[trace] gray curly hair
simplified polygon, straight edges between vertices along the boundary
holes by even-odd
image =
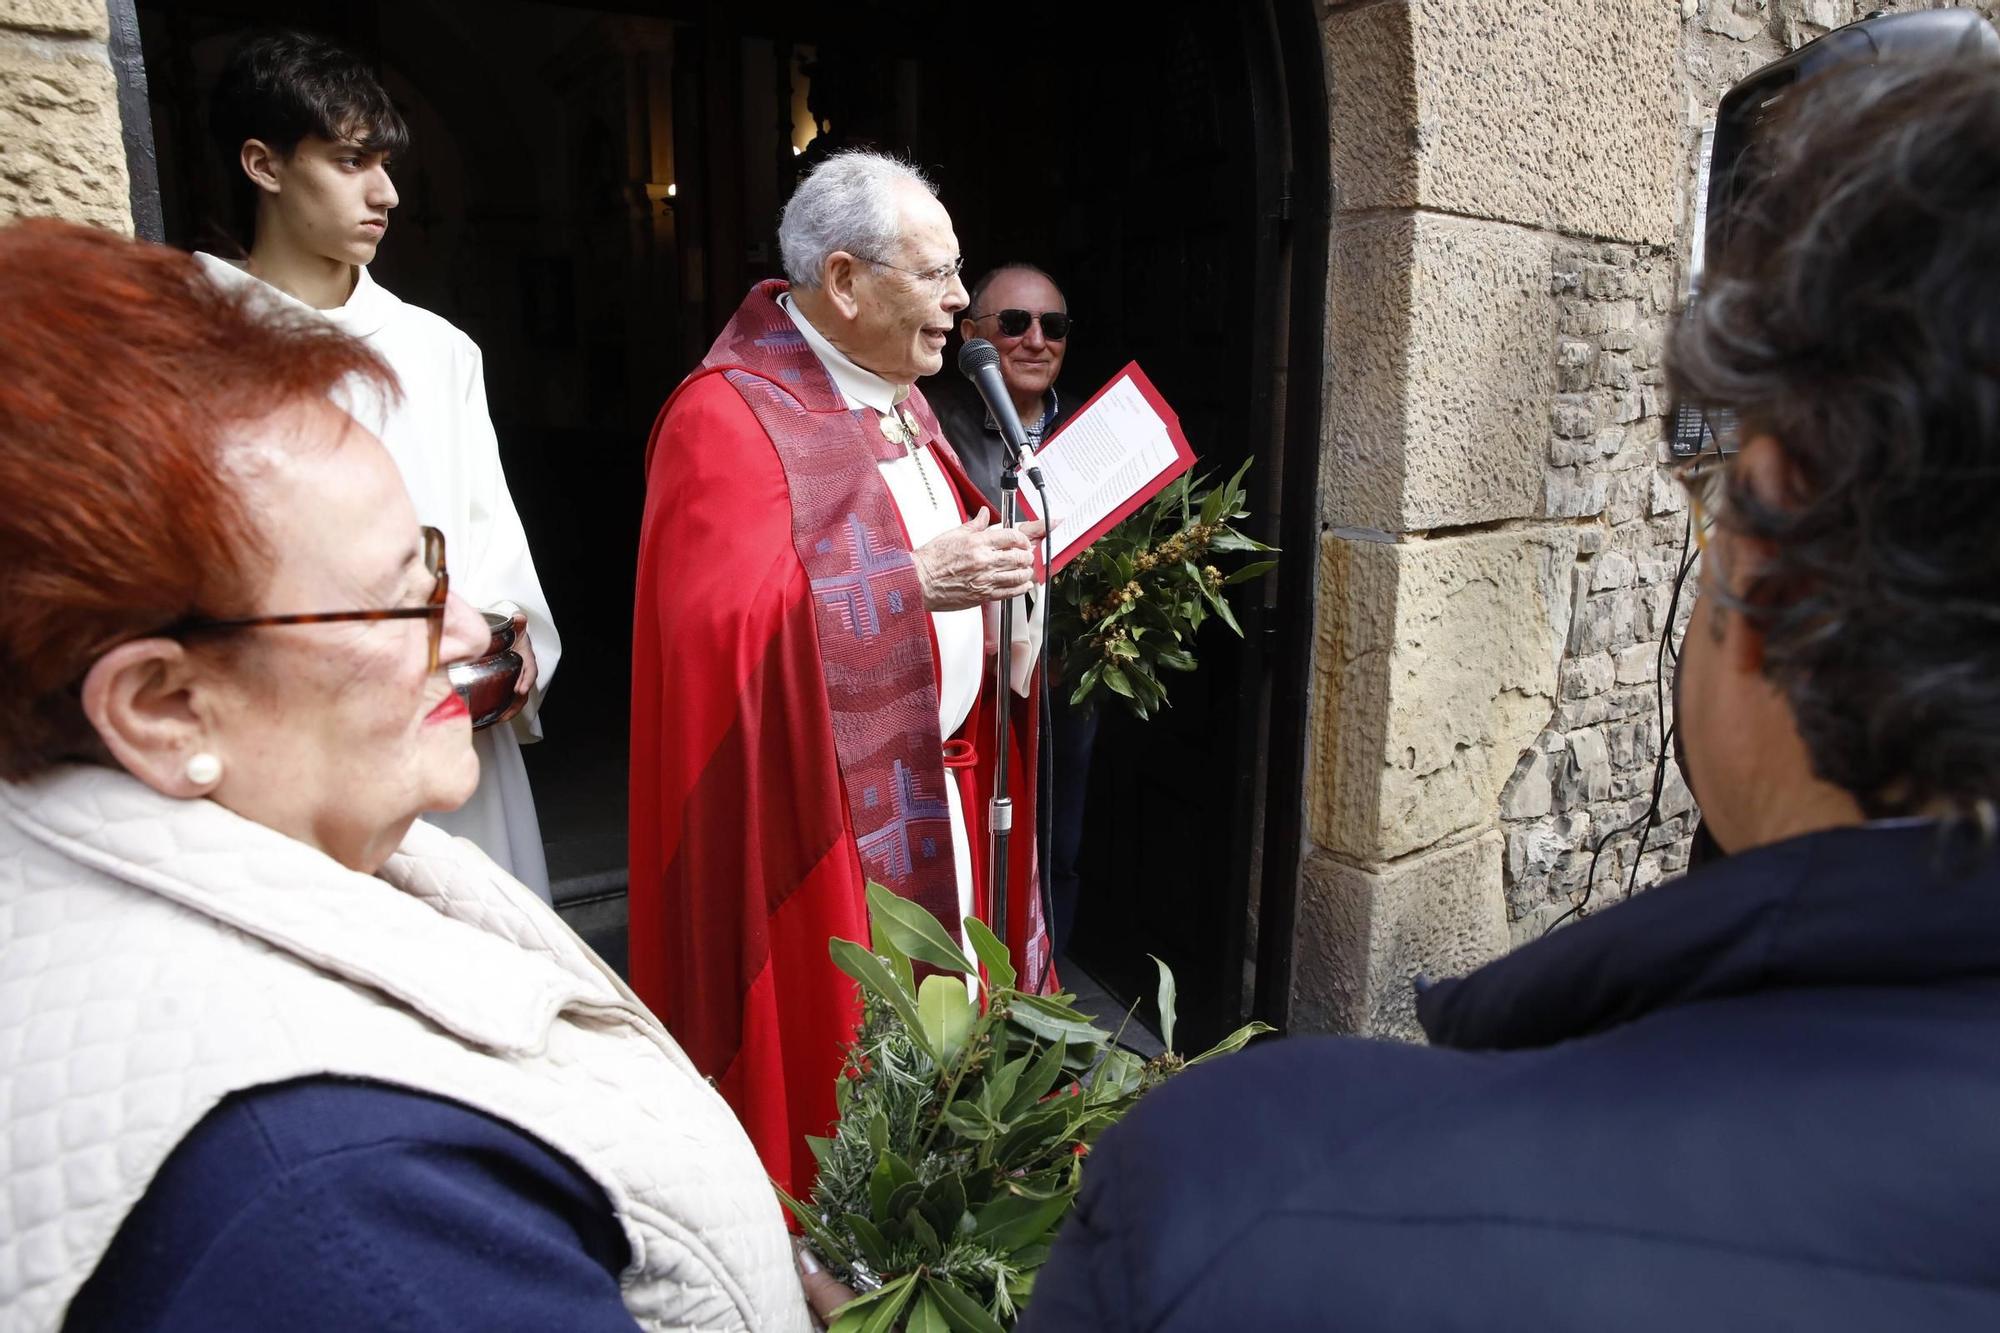
[[[840,250],[881,261],[893,256],[902,238],[896,195],[899,185],[915,185],[934,198],[937,188],[917,167],[887,154],[857,149],[832,154],[801,181],[782,211],[778,235],[785,275],[795,287],[818,288],[827,256]]]
[[[1745,438],[1764,432],[1777,439],[1798,477],[1794,494],[1767,504],[1736,478],[1720,521],[1766,544],[1769,554],[1731,604],[1765,632],[1764,673],[1788,695],[1817,776],[1853,794],[1873,818],[1946,808],[1992,831],[2000,773],[2000,546],[1991,535],[2000,503],[2000,207],[2000,66],[1980,59],[1922,65],[1880,64],[1831,75],[1792,94],[1744,167],[1755,184],[1730,218],[1729,242],[1698,304],[1674,332],[1667,372],[1676,400],[1736,413]]]

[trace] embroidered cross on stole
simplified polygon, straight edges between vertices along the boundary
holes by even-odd
[[[794,546],[811,582],[817,635],[847,806],[866,874],[926,908],[956,934],[959,910],[929,619],[899,513],[878,466],[931,445],[949,449],[920,395],[891,415],[849,410],[818,360],[774,298],[782,284],[767,284],[772,300],[747,303],[704,362],[722,368],[772,441],[785,472],[792,502]]]

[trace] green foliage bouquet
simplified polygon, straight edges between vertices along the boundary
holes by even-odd
[[[1140,719],[1148,718],[1168,702],[1161,671],[1192,672],[1198,665],[1191,649],[1195,634],[1212,615],[1243,636],[1223,589],[1259,578],[1276,566],[1276,560],[1254,561],[1226,574],[1209,560],[1229,553],[1275,551],[1237,530],[1231,523],[1248,516],[1243,480],[1252,463],[1248,459],[1224,485],[1203,489],[1204,481],[1185,473],[1083,551],[1057,576],[1052,607],[1051,643],[1060,646],[1063,681],[1071,686],[1073,706],[1103,691],[1119,697]]]
[[[1056,1229],[1074,1205],[1088,1147],[1146,1093],[1180,1070],[1239,1049],[1268,1026],[1253,1022],[1191,1060],[1171,1052],[1143,1061],[1073,1007],[1073,995],[1035,996],[1014,989],[1017,974],[1004,945],[973,917],[964,924],[985,976],[926,910],[873,883],[867,888],[874,947],[833,939],[833,960],[863,988],[864,1019],[839,1084],[840,1119],[833,1138],[812,1140],[821,1171],[809,1204],[781,1195],[832,1274],[864,1293],[837,1312],[832,1333],[884,1333],[899,1324],[911,1333],[1003,1333],[1027,1300]],[[1160,964],[1162,1038],[1172,1047],[1175,997],[1172,974]],[[914,984],[912,960],[946,970]],[[983,990],[983,1008],[970,997],[967,977]]]

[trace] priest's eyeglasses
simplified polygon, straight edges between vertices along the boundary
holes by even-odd
[[[256,627],[425,618],[428,622],[428,670],[434,672],[438,666],[446,616],[449,583],[444,534],[434,527],[421,527],[423,560],[434,581],[423,605],[395,608],[284,614],[231,619],[186,619],[161,632],[168,638],[186,634],[231,631]]]
[[[1031,324],[1038,321],[1045,338],[1050,341],[1064,341],[1073,323],[1067,312],[1057,311],[1030,312],[1022,309],[1009,308],[993,312],[968,316],[975,321],[995,319],[1000,333],[1008,337],[1020,337],[1026,334]]]
[[[964,255],[956,256],[947,262],[927,270],[914,270],[866,255],[855,256],[871,264],[903,273],[940,288],[961,274],[964,264]]]

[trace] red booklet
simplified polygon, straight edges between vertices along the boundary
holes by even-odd
[[[1135,361],[1123,368],[1036,451],[1035,458],[1043,473],[1052,517],[1052,571],[1058,571],[1105,532],[1139,508],[1192,466],[1195,460],[1176,415]],[[1023,486],[1022,503],[1031,518],[1037,516],[1029,503],[1033,489]]]

